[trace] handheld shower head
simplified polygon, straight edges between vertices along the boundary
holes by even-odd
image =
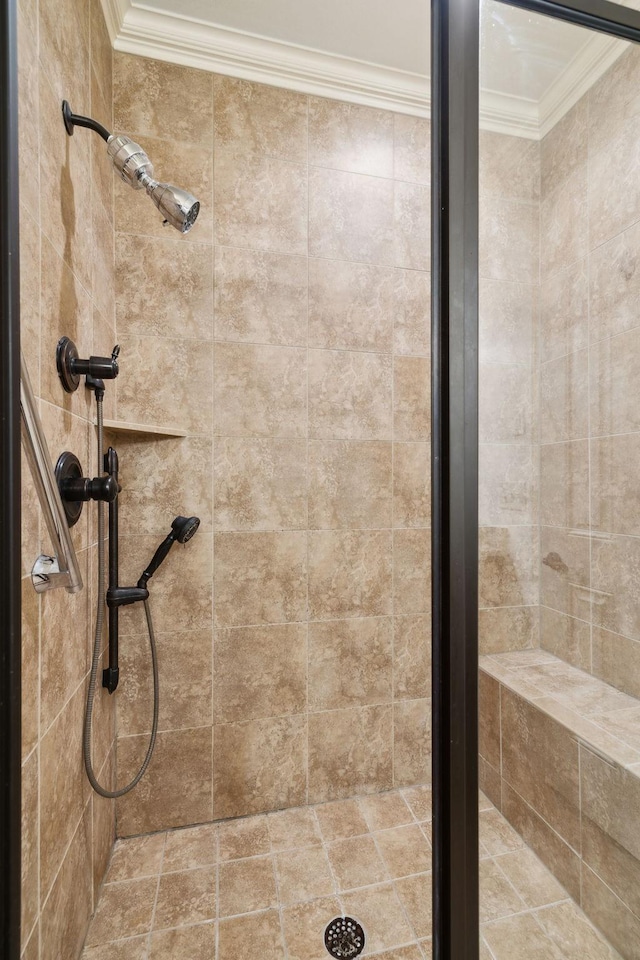
[[[174,542],[183,544],[189,541],[196,532],[200,524],[199,517],[192,517],[186,518],[178,515],[171,524],[171,531],[157,549],[152,559],[137,583],[138,588],[146,588],[148,581],[166,558]]]

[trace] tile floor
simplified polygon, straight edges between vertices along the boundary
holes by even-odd
[[[429,787],[420,786],[378,795],[118,841],[87,938],[82,960],[245,960],[328,960],[322,939],[329,920],[345,912],[359,920],[366,931],[367,943],[364,955],[397,960],[423,960],[430,957],[431,795]],[[558,883],[489,802],[481,798],[482,960],[615,960],[619,955],[606,944]]]

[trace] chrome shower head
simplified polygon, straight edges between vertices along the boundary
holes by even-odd
[[[171,184],[157,182],[153,177],[153,167],[146,153],[140,146],[125,135],[110,136],[108,143],[108,154],[121,178],[135,189],[144,188],[165,221],[182,233],[188,232],[196,221],[200,207],[199,201],[188,192]]]
[[[107,153],[120,177],[134,189],[144,188],[166,223],[183,233],[189,232],[199,215],[200,203],[196,198],[186,191],[171,184],[158,182],[153,177],[153,166],[146,153],[141,146],[125,135],[113,135],[101,124],[93,119],[74,114],[66,100],[62,106],[64,123],[68,134],[73,135],[75,125],[95,130],[107,143]]]

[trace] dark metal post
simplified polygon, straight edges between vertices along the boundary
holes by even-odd
[[[20,418],[20,286],[19,263],[17,14],[15,0],[0,0],[0,271],[0,462],[2,473],[0,488],[0,873],[0,955],[7,960],[18,960],[20,953],[21,811],[21,561],[20,547],[21,529]]]
[[[433,875],[433,960],[479,960],[478,773],[478,426],[478,192],[479,0],[432,0],[432,159],[433,475],[433,790],[434,818]]]
[[[103,687],[107,688],[110,694],[116,691],[119,680],[119,606],[113,603],[108,604],[109,642],[109,666],[103,672]],[[109,503],[108,527],[109,543],[109,586],[108,599],[112,598],[113,592],[119,589],[119,496]],[[119,485],[119,466],[118,455],[114,447],[109,447],[105,459],[104,469]]]

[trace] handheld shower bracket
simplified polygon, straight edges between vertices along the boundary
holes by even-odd
[[[64,389],[68,394],[77,391],[82,375],[90,381],[87,385],[93,388],[96,380],[115,379],[119,372],[118,358],[120,350],[118,344],[114,348],[110,358],[104,357],[92,356],[84,360],[80,358],[75,344],[69,337],[62,337],[57,344],[56,353],[56,363],[58,374]]]

